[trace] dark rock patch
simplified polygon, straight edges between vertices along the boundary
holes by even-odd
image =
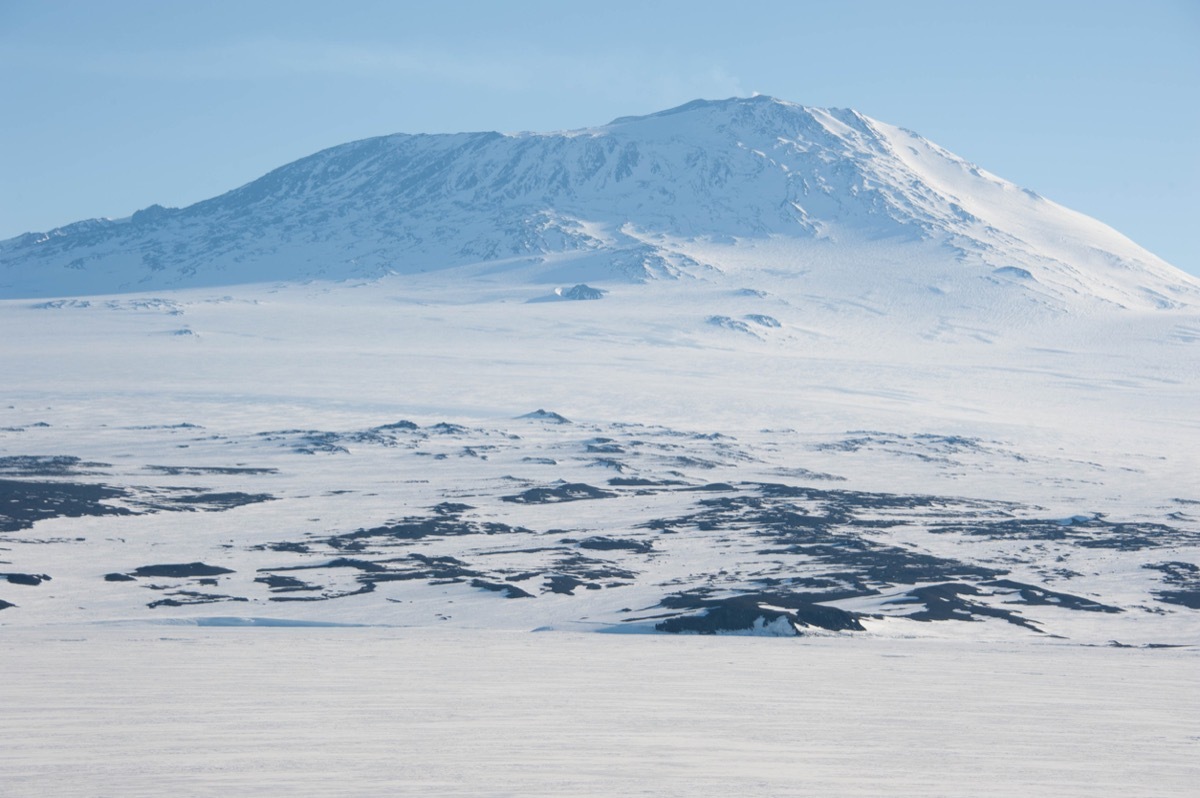
[[[60,482],[40,482],[0,479],[0,532],[11,532],[29,528],[39,521],[60,517],[77,517],[134,514],[130,509],[110,505],[103,502],[127,498],[128,494],[125,490],[104,485]]]
[[[193,562],[182,564],[164,564],[143,566],[135,569],[130,574],[135,577],[182,578],[208,577],[225,574],[234,573],[231,569],[208,565],[201,562]]]
[[[1068,541],[1082,547],[1134,551],[1196,542],[1200,536],[1166,524],[1111,522],[1099,515],[1058,519],[1033,519],[977,520],[967,523],[951,523],[934,526],[930,531],[937,533],[951,532],[997,540],[1008,539],[1051,541]]]
[[[893,603],[917,603],[925,605],[923,610],[905,616],[916,621],[944,621],[949,620],[976,621],[984,617],[995,617],[1036,632],[1042,631],[1031,621],[1012,611],[992,607],[963,598],[963,596],[982,595],[980,589],[972,585],[960,583],[948,583],[915,588],[909,591],[906,597],[894,600]]]
[[[809,627],[837,631],[862,631],[863,627],[855,614],[837,608],[819,605],[794,596],[774,594],[749,594],[717,599],[693,596],[678,595],[664,600],[663,605],[674,607],[687,606],[703,609],[701,614],[676,616],[657,623],[655,628],[662,632],[712,634],[761,630],[768,626],[798,634],[798,627]],[[780,617],[786,620],[786,627],[777,623]]]
[[[342,437],[339,433],[326,431],[293,429],[280,431],[258,433],[258,436],[267,441],[283,441],[289,444],[293,452],[301,454],[314,455],[319,453],[332,454],[348,454],[349,450],[342,444]]]
[[[403,431],[414,431],[419,429],[419,426],[413,422],[403,419],[396,422],[372,428],[372,431],[382,432]]]
[[[460,435],[465,434],[470,431],[463,426],[446,422],[439,422],[428,427],[427,429],[434,434],[445,435]]]
[[[153,609],[160,607],[175,607],[222,602],[247,602],[248,598],[216,594],[209,594],[192,591],[176,591],[169,597],[148,603],[147,607]]]
[[[255,578],[254,582],[266,584],[273,592],[307,591],[320,589],[320,588],[297,578],[289,576],[273,574],[268,575]]]
[[[477,578],[470,581],[473,587],[495,592],[499,592],[504,593],[506,598],[512,599],[519,598],[533,598],[531,594],[513,584],[498,583],[490,582]]]
[[[572,576],[560,574],[547,576],[546,581],[549,591],[557,594],[574,595],[574,590],[579,587],[584,587],[592,590],[601,589],[600,585],[584,581]]]
[[[1090,599],[1049,590],[1036,586],[1005,579],[981,582],[983,586],[1017,591],[1021,603],[1032,605],[1049,605],[1075,610],[1110,613],[1119,613],[1124,611],[1118,607],[1102,604]]]
[[[653,542],[598,536],[594,536],[582,540],[564,539],[559,542],[568,543],[574,543],[581,548],[602,551],[625,550],[637,553],[650,553],[653,549]]]
[[[473,506],[461,503],[443,502],[432,508],[434,512],[440,515],[457,515],[475,509]]]
[[[127,574],[121,573],[109,573],[104,576],[104,580],[108,582],[123,582],[136,581],[136,578]]]
[[[318,596],[275,595],[268,599],[274,602],[308,602],[333,600],[350,596],[368,594],[375,591],[376,585],[374,581],[365,581],[358,589],[336,593],[324,593]]]
[[[1154,595],[1158,601],[1165,603],[1173,604],[1186,607],[1193,609],[1200,609],[1200,587],[1184,590],[1173,590],[1155,591]]]
[[[536,410],[518,417],[519,419],[538,420],[558,424],[571,424],[572,422],[565,417],[555,412],[545,410],[540,408]]]
[[[310,553],[310,548],[308,544],[301,542],[291,542],[286,541],[271,543],[264,546],[259,546],[253,547],[258,550],[267,549],[278,552],[305,553]]]
[[[598,300],[603,298],[607,294],[607,290],[592,287],[585,284],[579,284],[567,289],[558,289],[556,292],[560,297],[566,300]]]
[[[0,456],[0,474],[8,476],[31,477],[54,477],[77,476],[92,473],[91,469],[111,468],[109,463],[83,461],[79,457],[58,455],[50,456],[30,455]]]
[[[44,581],[50,581],[51,577],[44,574],[8,573],[0,573],[0,577],[5,579],[12,584],[31,586],[35,586],[39,585]]]
[[[367,572],[379,572],[387,570],[386,566],[370,561],[343,557],[339,557],[324,563],[277,567],[268,569],[260,569],[260,571],[293,571],[332,568],[349,568]]]
[[[233,475],[264,475],[279,473],[277,468],[227,467],[170,466],[160,465],[147,465],[144,469],[169,476]]]
[[[276,498],[269,494],[252,494],[237,492],[199,492],[171,497],[165,500],[170,509],[179,509],[209,511],[223,511],[242,506],[274,500]]]
[[[579,554],[573,554],[562,557],[552,564],[552,568],[555,572],[575,577],[588,582],[599,582],[605,580],[632,580],[636,578],[636,573],[620,567],[609,561],[589,557]]]
[[[1173,587],[1168,590],[1154,591],[1153,595],[1160,602],[1182,606],[1194,609],[1200,609],[1200,567],[1192,563],[1180,561],[1171,561],[1155,564],[1148,564],[1142,567],[1161,572],[1165,583]]]
[[[608,480],[607,484],[613,487],[669,487],[683,485],[683,482],[676,480],[654,480],[637,477],[615,477]]]
[[[502,501],[521,504],[543,504],[615,497],[618,494],[583,483],[567,483],[553,487],[532,488],[519,494],[501,497]]]
[[[525,532],[529,530],[496,522],[480,522],[463,519],[459,515],[467,505],[445,503],[435,508],[435,515],[430,517],[409,517],[376,527],[361,529],[327,538],[324,542],[332,548],[344,551],[363,551],[368,548],[409,543],[431,537],[448,537],[470,535],[491,535]]]

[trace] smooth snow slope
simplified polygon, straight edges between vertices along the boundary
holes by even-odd
[[[89,796],[236,795],[591,796],[1055,796],[1137,795],[1152,798],[1193,795],[1200,769],[1195,756],[1200,708],[1195,651],[1098,649],[1058,645],[967,645],[937,641],[826,640],[784,641],[483,633],[457,634],[369,629],[282,629],[92,628],[10,633],[0,655],[5,678],[0,681],[0,762],[6,796]]]

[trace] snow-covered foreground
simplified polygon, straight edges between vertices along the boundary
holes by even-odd
[[[284,628],[220,629],[160,625],[136,627],[61,626],[7,631],[0,652],[0,771],[7,796],[367,795],[662,796],[907,795],[1192,796],[1200,776],[1200,658],[1195,650],[1090,648],[1052,643],[1024,644],[878,639],[766,639],[445,631],[374,628]]]

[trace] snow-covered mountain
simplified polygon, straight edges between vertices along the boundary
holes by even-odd
[[[182,210],[152,208],[121,221],[93,221],[0,243],[0,590],[0,625],[110,621],[269,624],[322,623],[630,631],[1059,637],[1090,643],[1189,643],[1200,639],[1200,420],[1200,286],[1105,226],[1002,181],[915,135],[849,111],[817,110],[762,97],[701,103],[564,134],[391,136],[343,145],[286,166],[240,189]]]
[[[341,145],[289,164],[224,195],[179,210],[152,206],[126,219],[86,221],[0,243],[0,297],[78,295],[317,278],[340,279],[411,273],[487,261],[521,269],[522,278],[555,282],[564,256],[575,256],[577,273],[590,280],[693,276],[724,270],[758,242],[775,241],[770,257],[782,267],[822,263],[818,272],[850,272],[850,287],[896,288],[918,277],[938,291],[1011,284],[1059,306],[1096,300],[1128,307],[1165,307],[1200,302],[1200,285],[1106,226],[987,173],[917,135],[848,110],[809,108],[762,96],[720,101],[698,101],[648,116],[621,118],[601,127],[549,134],[390,135]],[[925,244],[919,260],[940,264],[936,275],[913,275],[913,244]],[[872,244],[870,264],[860,263],[850,245]]]

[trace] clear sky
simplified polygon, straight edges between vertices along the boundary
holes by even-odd
[[[694,99],[764,93],[806,105],[848,107],[913,130],[1007,179],[1106,222],[1181,268],[1200,275],[1200,0],[979,0],[721,2],[658,0],[455,2],[231,2],[0,0],[0,239],[96,216],[120,217],[153,203],[178,207],[221,193],[316,150],[355,139],[395,132],[556,130],[602,124],[618,116],[652,112]]]

